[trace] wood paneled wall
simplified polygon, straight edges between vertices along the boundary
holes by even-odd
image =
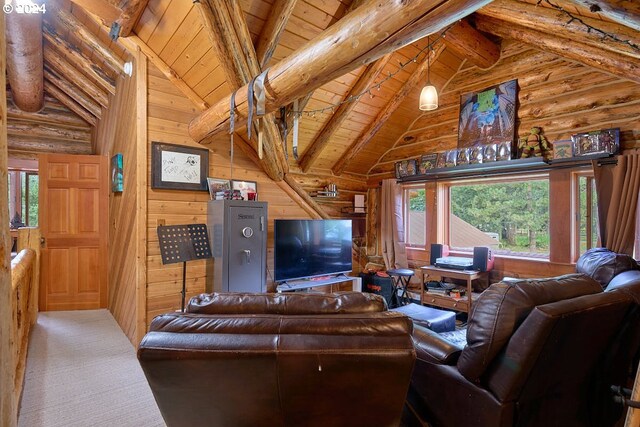
[[[182,284],[182,264],[162,265],[156,229],[158,225],[198,223],[206,222],[207,203],[209,199],[208,193],[196,191],[163,190],[153,189],[148,185],[148,211],[147,234],[148,242],[147,267],[147,324],[157,315],[172,311],[180,308],[180,295]],[[154,141],[177,144],[202,148],[191,139],[187,132],[188,123],[198,112],[194,105],[171,84],[155,67],[150,65],[148,81],[149,85],[148,94],[148,149]],[[308,214],[285,193],[276,183],[272,181],[247,157],[236,146],[234,152],[233,179],[257,181],[259,200],[268,202],[269,230],[268,237],[267,280],[271,283],[273,275],[273,220],[277,218],[310,218]],[[229,140],[226,136],[209,144],[210,155],[209,176],[226,179],[230,179]],[[187,264],[187,299],[205,290],[205,261],[192,261]],[[150,173],[150,158],[148,156]]]
[[[621,128],[621,143],[624,148],[640,147],[640,85],[526,46],[520,43],[506,40],[503,44],[501,59],[492,67],[485,70],[472,66],[464,66],[440,93],[440,106],[437,110],[420,115],[397,140],[393,148],[386,152],[369,171],[370,183],[393,174],[394,163],[399,160],[418,157],[422,154],[456,148],[460,95],[468,92],[477,91],[508,80],[517,79],[518,83],[517,135],[526,136],[532,126],[540,126],[549,141],[568,139],[573,133],[616,127]]]
[[[110,157],[118,153],[123,154],[123,193],[109,193],[109,262],[108,271],[109,291],[108,308],[127,336],[135,346],[139,342],[136,331],[136,262],[137,254],[135,232],[137,209],[137,178],[136,168],[138,160],[136,146],[136,76],[131,77],[121,76],[116,81],[116,94],[110,99],[110,108],[106,110],[96,129],[96,153]]]

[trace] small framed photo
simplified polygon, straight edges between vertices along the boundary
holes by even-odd
[[[573,153],[572,142],[569,138],[564,140],[560,140],[553,142],[553,159],[557,160],[558,159],[562,159],[573,158]]]
[[[429,154],[425,154],[420,157],[420,161],[418,170],[420,174],[424,174],[437,166],[436,165],[438,155],[435,153],[431,153]]]
[[[241,195],[243,200],[257,200],[257,183],[254,181],[244,181],[232,180],[232,190],[239,191]]]
[[[488,144],[484,145],[483,152],[483,162],[492,162],[496,161],[497,157],[497,144],[493,143]]]
[[[152,177],[152,188],[159,189],[192,190],[208,191],[207,178],[209,163],[209,150],[205,148],[203,149],[157,142],[153,142],[151,155],[152,159],[151,163]]]
[[[415,175],[417,171],[416,163],[416,159],[408,159],[410,160],[405,160],[395,163],[396,169],[396,177],[399,178],[403,178],[403,177]]]
[[[210,200],[219,200],[224,199],[226,195],[230,193],[231,189],[231,180],[220,179],[208,177],[207,180],[209,193],[210,195]]]
[[[123,154],[119,153],[112,156],[111,161],[111,188],[112,192],[117,193],[123,192]]]

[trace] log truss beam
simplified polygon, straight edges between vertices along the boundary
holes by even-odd
[[[379,2],[375,0],[368,0],[362,5],[283,60],[271,67],[266,80],[266,111],[272,112],[343,74],[352,71],[425,36],[439,31],[487,4],[491,0],[420,0],[412,2]],[[230,97],[226,97],[190,122],[189,133],[194,140],[204,143],[228,129]],[[238,91],[236,98],[238,126],[246,124],[248,112],[246,86]]]
[[[499,45],[490,40],[474,28],[465,20],[461,20],[455,24],[448,30],[444,39],[446,46],[454,51],[475,65],[481,68],[488,68],[495,64],[500,58],[501,49]]]
[[[237,2],[233,0],[218,1],[208,0],[203,0],[196,5],[202,17],[205,28],[219,59],[227,80],[234,90],[244,86],[244,92],[253,77],[258,75],[261,71],[242,10]],[[260,160],[262,168],[273,181],[281,181],[288,170],[288,166],[285,156],[280,132],[273,120],[273,114],[267,114],[263,120],[264,144],[264,158]],[[241,95],[241,90],[236,96]]]
[[[147,5],[149,0],[125,0],[117,1],[111,0],[107,1],[103,0],[70,0],[74,3],[99,17],[107,27],[111,27],[114,23],[118,24],[120,28],[117,35],[119,37],[127,37],[131,35]]]
[[[640,32],[628,28],[620,24],[584,17],[580,18],[584,23],[609,34],[613,34],[622,41],[618,41],[604,37],[597,32],[593,31],[576,21],[568,22],[567,15],[561,11],[512,0],[494,0],[492,3],[479,10],[477,14],[506,22],[510,24],[519,25],[535,31],[539,31],[542,35],[549,34],[574,40],[577,42],[620,54],[640,59],[640,52],[624,40],[636,45],[640,45]]]
[[[358,100],[351,100],[370,87],[391,58],[392,54],[388,54],[366,66],[363,72],[344,98],[343,101],[348,101],[341,104],[316,137],[311,143],[300,160],[300,166],[303,172],[307,172],[317,160],[324,149],[329,143],[334,134],[338,131],[351,112],[357,104]]]
[[[15,103],[21,110],[29,112],[37,112],[44,106],[44,80],[42,34],[42,14],[30,14],[8,13],[6,17],[6,64],[8,81],[12,89]]]
[[[280,38],[293,11],[297,0],[275,0],[270,11],[269,16],[262,29],[256,45],[256,55],[261,69],[264,69],[271,58],[279,42]]]
[[[622,78],[640,83],[640,61],[632,60],[629,56],[588,45],[572,39],[561,37],[556,34],[533,30],[522,26],[484,16],[476,16],[476,25],[478,29],[505,38],[510,38],[539,49]]]
[[[415,90],[419,82],[424,81],[426,76],[427,68],[435,62],[443,51],[445,46],[442,40],[438,40],[433,46],[428,56],[414,71],[401,88],[377,115],[367,128],[349,148],[336,164],[332,170],[335,175],[340,175],[345,169],[350,161],[368,144],[410,93]]]
[[[570,0],[578,5],[586,8],[593,12],[598,12],[603,16],[611,20],[640,32],[640,3],[635,0]]]

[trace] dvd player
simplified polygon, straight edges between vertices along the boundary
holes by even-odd
[[[459,257],[452,256],[437,258],[435,266],[439,268],[444,268],[458,270],[473,270],[473,258]]]

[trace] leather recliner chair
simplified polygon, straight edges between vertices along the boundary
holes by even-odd
[[[193,426],[395,426],[399,424],[415,358],[411,334],[413,325],[409,318],[399,313],[387,311],[385,302],[380,296],[364,293],[349,292],[332,294],[204,294],[190,300],[186,313],[164,314],[154,319],[138,350],[138,358],[166,423],[170,427]]]
[[[427,421],[433,426],[560,426],[564,427],[598,425],[591,415],[595,397],[607,381],[593,374],[617,338],[635,304],[633,297],[628,292],[602,292],[601,284],[585,275],[577,274],[548,279],[534,279],[494,284],[481,294],[469,318],[467,333],[467,345],[463,348],[453,345],[437,334],[415,325],[414,336],[417,358],[407,400],[416,421]]]

